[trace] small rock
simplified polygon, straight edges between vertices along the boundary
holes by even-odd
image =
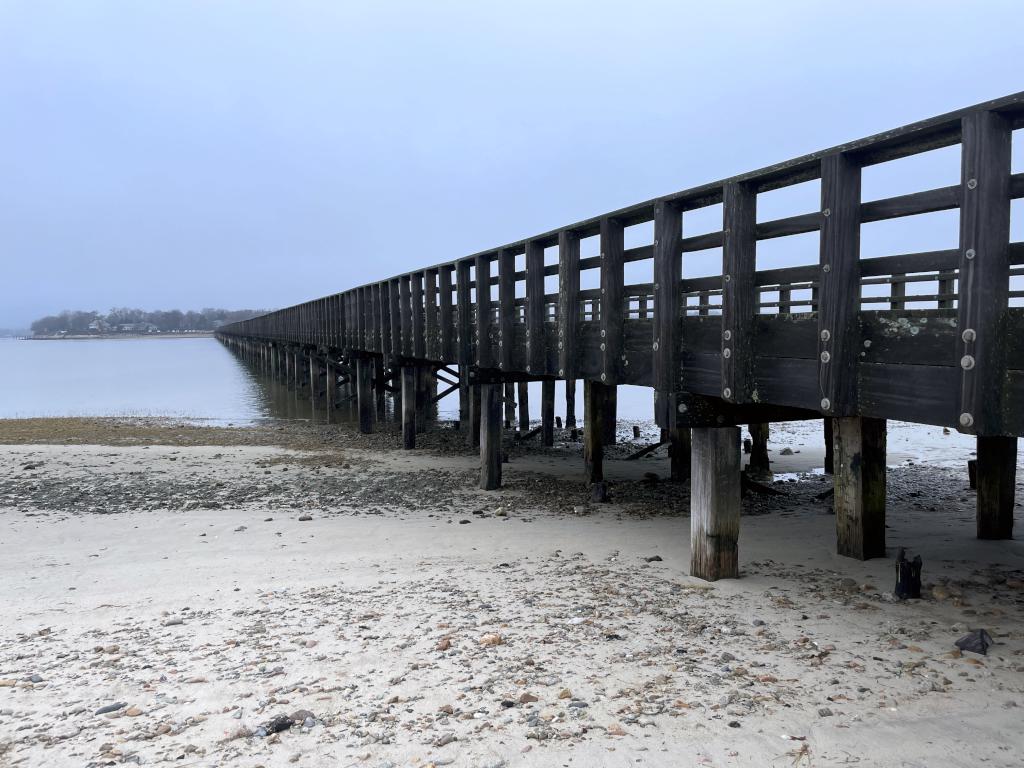
[[[183,619],[180,617],[175,617],[167,619],[163,622],[163,626],[166,627],[181,625],[184,623]]]
[[[645,558],[646,562],[650,563],[651,562],[662,562],[663,560],[661,556],[657,555],[653,555]]]
[[[137,717],[143,714],[143,710],[135,706],[132,706],[125,710],[124,714],[129,717]]]
[[[495,633],[487,633],[480,638],[479,643],[481,646],[488,647],[492,647],[503,644],[504,641],[502,635]]]
[[[117,702],[102,707],[95,711],[94,715],[102,715],[118,711],[126,707],[128,705],[123,702]]]
[[[303,522],[312,521],[312,516],[307,514],[305,514],[298,517],[298,521]]]
[[[519,703],[524,704],[533,703],[539,701],[538,697],[528,692],[525,692],[519,696]]]
[[[823,707],[818,709],[818,713],[819,717],[830,717],[834,715],[831,709],[827,707]]]
[[[433,746],[438,747],[443,747],[457,740],[456,739],[455,733],[449,732],[442,735],[435,740]]]

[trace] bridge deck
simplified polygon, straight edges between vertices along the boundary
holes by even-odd
[[[609,402],[605,390],[621,383],[654,387],[657,421],[665,430],[702,429],[785,418],[898,419],[952,427],[985,439],[1024,435],[1024,243],[1010,243],[1011,201],[1024,196],[1024,173],[1011,173],[1012,132],[1024,126],[1023,92],[749,173],[632,206],[494,249],[320,298],[220,329],[221,338],[273,346],[292,345],[331,352],[339,361],[375,360],[392,369],[456,364],[464,373],[462,387],[526,380],[584,379],[596,408]],[[861,169],[954,144],[961,146],[961,183],[880,200],[862,200]],[[959,248],[861,259],[860,238],[863,225],[885,220],[959,209]],[[819,179],[821,204],[816,210],[778,220],[758,221],[760,194]],[[757,270],[759,242],[819,232],[817,263]],[[683,263],[698,251],[721,260],[720,275],[684,279]],[[720,205],[721,225],[713,231],[687,234],[690,215]],[[627,284],[636,263],[651,280]],[[387,378],[366,373],[366,382],[381,387]]]

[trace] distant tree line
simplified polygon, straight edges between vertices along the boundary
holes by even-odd
[[[139,308],[112,308],[107,314],[92,311],[66,310],[58,314],[40,318],[31,324],[31,330],[34,335],[128,333],[164,333],[213,331],[222,325],[250,318],[269,310],[231,310],[207,308],[197,311],[166,310],[144,311]]]

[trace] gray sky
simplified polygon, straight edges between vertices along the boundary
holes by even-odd
[[[758,167],[1024,88],[1024,8],[1018,0],[1003,2],[595,2],[360,2],[169,0],[0,0],[0,326],[23,326],[36,316],[63,309],[281,306],[514,240],[617,207]],[[957,182],[959,157],[955,148],[924,161],[864,175],[866,199]],[[956,213],[934,224],[864,232],[864,255],[956,245]],[[812,209],[817,196],[817,183],[759,205],[765,219]],[[787,256],[765,248],[759,266]],[[1021,136],[1015,137],[1015,167],[1021,171]],[[1015,204],[1015,235],[1020,239],[1022,212]]]

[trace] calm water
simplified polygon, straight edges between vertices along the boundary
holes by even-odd
[[[214,338],[150,338],[136,339],[33,341],[0,338],[0,418],[51,416],[162,416],[236,423],[269,417],[310,419],[309,401],[296,401],[294,395],[256,375]],[[652,391],[646,388],[619,387],[619,417],[623,419],[649,419],[653,417]],[[455,418],[458,406],[456,394],[440,402],[440,417]],[[540,384],[530,384],[531,418],[539,419]],[[555,413],[564,415],[564,384],[558,383]],[[577,418],[583,418],[582,384],[577,387]]]
[[[0,339],[0,418],[43,416],[167,416],[233,422],[252,420],[270,414],[268,396],[244,366],[217,341],[211,338],[136,339],[35,341]]]

